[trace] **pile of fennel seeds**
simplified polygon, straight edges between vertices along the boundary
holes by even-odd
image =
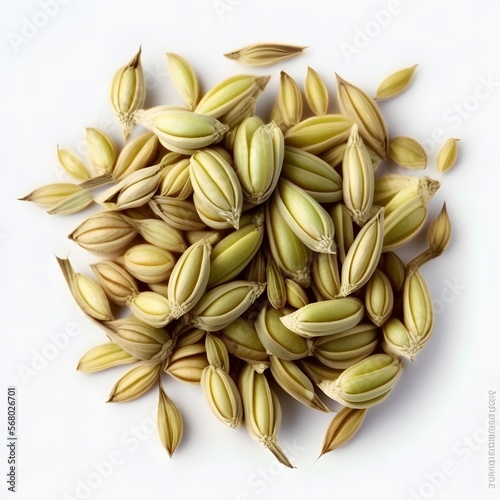
[[[129,365],[111,390],[109,402],[133,401],[154,387],[158,392],[158,425],[161,442],[171,457],[183,437],[183,417],[162,386],[166,377],[200,386],[215,417],[234,429],[243,422],[249,434],[286,466],[293,467],[277,441],[282,415],[276,386],[312,410],[336,413],[325,433],[320,456],[350,441],[361,425],[369,408],[386,399],[402,373],[403,364],[413,360],[431,337],[434,314],[430,292],[419,268],[444,252],[452,233],[445,204],[434,220],[427,224],[428,205],[441,183],[424,175],[381,174],[380,164],[389,172],[393,163],[408,169],[425,169],[428,161],[424,148],[414,138],[389,135],[378,101],[395,97],[409,87],[416,65],[395,72],[380,84],[375,98],[337,75],[337,115],[330,112],[333,103],[326,84],[316,71],[308,67],[302,91],[294,79],[281,70],[279,90],[267,122],[255,115],[256,103],[271,77],[237,73],[203,93],[194,69],[179,54],[166,54],[172,82],[186,104],[182,106],[161,105],[143,110],[146,90],[140,51],[114,74],[110,91],[111,105],[123,128],[123,148],[100,129],[86,128],[87,162],[68,149],[57,149],[60,166],[76,180],[42,186],[21,199],[41,204],[51,214],[73,214],[97,202],[103,209],[80,223],[68,237],[102,259],[91,266],[94,277],[76,271],[68,259],[57,259],[75,301],[108,339],[82,356],[77,369],[88,374],[120,365]],[[301,53],[305,47],[280,44],[255,44],[225,55],[247,65],[266,66]],[[428,247],[405,264],[396,252],[423,230],[427,230]],[[457,161],[457,139],[449,138],[438,154],[437,169],[442,174]]]

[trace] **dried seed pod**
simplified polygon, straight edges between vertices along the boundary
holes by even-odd
[[[267,262],[265,282],[267,282],[267,297],[273,308],[280,309],[285,306],[287,298],[285,283],[282,273],[273,258],[269,256]],[[320,255],[326,255],[325,253]]]
[[[200,384],[211,409],[217,418],[232,428],[238,427],[243,417],[243,408],[240,394],[235,383],[227,372],[220,368],[210,365],[203,369]]]
[[[342,164],[343,159],[347,145],[347,138],[346,141],[330,148],[325,151],[319,157],[333,168],[335,168]]]
[[[323,391],[331,398],[350,408],[365,409],[379,404],[385,400],[395,385],[402,371],[401,361],[387,354],[373,354],[343,371],[335,381],[326,381],[319,384]]]
[[[126,178],[129,175],[143,168],[150,166],[156,155],[158,147],[158,139],[150,130],[142,133],[127,143],[125,145],[118,155],[115,166],[112,173],[114,179],[119,182]]]
[[[86,128],[86,141],[88,150],[88,154],[90,162],[94,167],[100,175],[112,173],[117,157],[117,149],[115,144],[111,138],[106,133],[94,128]]]
[[[210,263],[211,245],[207,242],[202,240],[190,246],[184,253],[183,253],[174,266],[168,281],[167,298],[169,302],[172,317],[176,319],[191,310],[199,301],[203,295],[207,286],[210,270]]]
[[[317,72],[309,66],[307,70],[305,85],[304,88],[306,101],[312,112],[316,115],[322,116],[327,114],[329,102],[328,90],[323,80]]]
[[[181,440],[183,435],[183,421],[180,413],[178,409],[171,399],[167,396],[160,383],[159,390],[158,415],[158,428],[161,442],[171,458]]]
[[[229,369],[230,365],[229,356],[228,350],[222,340],[218,337],[210,333],[206,333],[205,338],[205,346],[208,360],[209,364],[213,367],[219,368],[225,372],[229,373]]]
[[[113,255],[124,251],[138,233],[117,211],[103,211],[92,216],[80,224],[68,237],[87,250],[91,252],[100,254]]]
[[[420,267],[427,262],[439,256],[444,252],[450,241],[452,232],[451,223],[446,207],[446,203],[444,203],[441,210],[429,227],[427,235],[428,244],[428,248],[409,262],[407,266],[409,268]]]
[[[342,185],[344,202],[351,214],[353,221],[362,227],[370,216],[370,211],[372,206],[375,180],[372,164],[368,151],[358,133],[358,126],[354,125],[350,134],[344,156],[342,165],[343,179]]]
[[[195,71],[187,61],[179,55],[174,53],[166,53],[171,78],[174,86],[186,103],[187,107],[191,110],[195,109],[201,97],[201,88]]]
[[[137,279],[145,283],[160,283],[168,279],[171,274],[175,264],[176,260],[175,256],[167,250],[148,243],[131,246],[123,255],[125,268]]]
[[[109,338],[127,352],[137,358],[144,361],[162,361],[170,356],[174,343],[169,334],[163,328],[155,328],[140,321],[133,317],[106,322],[105,326],[111,330],[107,333]]]
[[[217,286],[206,293],[191,311],[191,321],[194,326],[204,329],[209,332],[221,330],[244,313],[265,290],[265,284],[240,280]]]
[[[303,100],[301,92],[298,86],[293,78],[285,72],[281,70],[280,75],[280,84],[277,99],[271,112],[271,118],[284,132],[299,123],[302,117],[303,109]]]
[[[102,261],[90,266],[95,274],[97,280],[103,288],[107,296],[111,301],[120,306],[125,306],[130,297],[139,291],[137,282],[134,277],[123,268],[116,263],[111,261]]]
[[[252,365],[246,364],[242,370],[239,377],[238,384],[243,404],[246,427],[252,438],[272,452],[279,462],[288,467],[293,468],[293,466],[288,459],[279,445],[277,440],[277,436],[281,423],[281,407],[278,399],[270,387],[265,375],[255,371]]]
[[[126,402],[136,399],[149,391],[158,380],[161,372],[161,363],[151,363],[145,362],[131,369],[117,381],[111,391],[109,398],[107,402]]]
[[[394,305],[394,296],[392,287],[388,277],[383,272],[378,269],[376,269],[367,284],[365,292],[365,306],[366,312],[372,322],[379,327],[383,325],[391,315]]]
[[[298,360],[297,363],[312,381],[321,389],[321,384],[327,381],[334,381],[341,374],[343,370],[337,369],[332,368],[323,364],[317,359],[313,357],[309,357]]]
[[[113,314],[112,314],[109,302],[103,289],[99,283],[91,278],[75,271],[71,265],[70,260],[56,257],[64,277],[77,304],[81,308],[83,312],[91,317],[100,321],[105,321],[113,319]]]
[[[237,130],[234,142],[234,167],[242,188],[243,195],[246,201],[252,204],[261,204],[270,197],[276,186],[281,172],[284,152],[284,139],[281,131],[274,122],[265,125],[259,117],[251,116],[243,121]]]
[[[183,253],[187,248],[182,232],[166,223],[165,221],[157,219],[135,219],[122,215],[123,218],[143,237],[146,242],[171,252],[178,253]]]
[[[338,173],[334,170],[325,162],[316,156],[296,148],[288,146],[285,149],[282,171],[282,177],[288,180],[301,188],[316,201],[322,203],[336,202],[342,199],[342,179]]]
[[[201,341],[205,337],[206,333],[204,330],[199,329],[188,326],[181,327],[176,333],[177,339],[175,346],[176,349],[185,346],[197,343]]]
[[[238,60],[241,63],[254,66],[265,66],[272,65],[299,54],[308,47],[279,43],[259,43],[246,46],[238,50],[224,54],[226,58]]]
[[[65,149],[60,149],[58,145],[57,150],[57,154],[59,162],[62,167],[68,174],[77,179],[81,181],[85,181],[91,178],[91,175],[82,160],[76,154],[69,150]]]
[[[116,366],[133,363],[140,360],[122,349],[119,345],[114,342],[107,342],[107,343],[97,346],[91,349],[84,355],[80,359],[77,366],[77,370],[84,373],[91,373],[101,371]]]
[[[76,195],[85,190],[77,184],[71,183],[54,183],[52,184],[46,185],[36,189],[27,195],[18,199],[21,201],[30,201],[38,204],[44,207],[50,207],[60,203],[72,196]]]
[[[172,164],[165,168],[162,172],[160,184],[158,191],[161,196],[165,196],[182,200],[189,198],[193,194],[193,189],[189,172],[190,158],[184,158]]]
[[[389,174],[375,179],[374,192],[374,203],[380,206],[385,206],[402,190],[409,187],[413,187],[418,191],[424,186],[420,184],[426,180],[430,182],[440,184],[438,181],[434,181],[427,177],[422,178],[413,176],[394,174]]]
[[[411,268],[408,272],[405,281],[403,292],[403,321],[413,340],[415,354],[421,349],[429,339],[433,330],[435,314],[429,289],[420,271],[416,268]]]
[[[265,348],[260,340],[256,330],[252,323],[247,319],[239,318],[234,321],[222,329],[222,334],[221,339],[224,343],[229,353],[249,363],[255,364],[268,362],[268,355]]]
[[[133,315],[139,320],[153,327],[162,328],[172,321],[173,319],[168,301],[164,296],[152,291],[139,292],[139,293],[129,300],[129,308]]]
[[[230,233],[217,244],[212,251],[210,267],[210,274],[208,283],[210,287],[226,283],[235,277],[248,265],[259,249],[263,240],[264,232],[264,221],[262,211],[252,216],[252,222],[242,226],[237,230]]]
[[[285,286],[287,297],[287,301],[289,305],[293,308],[297,309],[306,305],[309,303],[309,299],[304,289],[297,283],[290,279],[285,279]]]
[[[300,335],[306,337],[316,337],[326,335],[330,335],[345,331],[355,326],[362,320],[364,313],[364,307],[361,301],[358,299],[346,297],[309,304],[288,315],[279,318],[287,328]]]
[[[392,355],[405,357],[413,361],[417,353],[420,349],[417,339],[412,336],[401,320],[395,317],[391,317],[383,326],[383,339],[382,346],[385,352]]]
[[[268,281],[267,276],[268,258],[264,250],[261,246],[254,256],[250,261],[246,267],[245,272],[245,278],[247,281],[264,282]]]
[[[298,148],[313,154],[320,154],[325,152],[331,148],[346,142],[348,138],[353,122],[348,116],[335,114],[328,114],[323,116],[318,116],[307,118],[296,125],[287,130],[284,136],[286,145]]]
[[[376,214],[369,222],[365,224],[356,237],[349,249],[342,267],[340,295],[347,296],[362,287],[370,278],[377,266],[381,255],[384,235],[384,209],[380,209]]]
[[[340,288],[340,276],[337,255],[331,254],[315,253],[312,264],[312,283],[322,300],[330,300],[339,296]]]
[[[329,408],[324,404],[314,391],[314,386],[310,380],[297,365],[290,361],[283,360],[275,356],[270,356],[270,370],[274,379],[282,389],[295,399],[306,406],[319,411],[330,412]]]
[[[201,377],[203,371],[209,364],[207,359],[205,347],[204,343],[196,343],[176,348],[170,357],[164,371],[174,378],[180,381],[192,384],[200,384]]]
[[[52,204],[46,212],[50,215],[67,215],[79,212],[87,207],[94,202],[93,197],[89,190],[82,186],[78,186],[78,190],[77,192],[62,199],[53,205]]]
[[[224,80],[205,93],[195,109],[195,112],[209,117],[218,118],[232,109],[246,98],[262,92],[271,77],[267,76],[243,75],[245,74],[230,77]]]
[[[384,252],[390,251],[400,247],[416,236],[423,226],[428,214],[427,204],[417,192],[414,187],[409,187],[404,189],[399,193],[389,202],[385,208],[384,217],[384,226],[383,249]]]
[[[264,305],[261,309],[257,317],[255,324],[255,329],[262,344],[265,348],[268,354],[272,354],[284,360],[296,360],[307,356],[311,354],[311,342],[295,333],[289,329],[280,321],[285,315],[287,311],[280,311]]]
[[[438,154],[437,161],[437,167],[439,172],[443,173],[450,169],[455,164],[457,157],[458,151],[457,144],[460,139],[452,138],[446,141],[441,148]]]
[[[373,353],[378,344],[378,329],[375,325],[368,323],[361,323],[354,327],[339,333],[314,339],[313,344],[313,354],[320,362],[329,367],[340,370],[345,369],[360,361]]]
[[[284,274],[300,284],[306,286],[310,285],[310,267],[313,253],[298,237],[289,226],[281,214],[274,195],[266,205],[266,215],[265,215],[267,235],[271,256]]]
[[[95,198],[96,202],[101,204],[105,207],[117,210],[123,210],[142,206],[146,203],[155,195],[161,179],[161,172],[164,167],[161,164],[143,168],[130,174],[117,184],[113,186]]]
[[[387,127],[380,111],[375,101],[365,92],[337,75],[337,91],[340,108],[342,113],[352,118],[359,128],[360,134],[367,146],[371,148],[381,159],[385,159],[388,143],[388,136]]]
[[[146,94],[146,88],[144,75],[141,63],[141,47],[137,53],[129,63],[118,70],[115,74],[112,81],[110,92],[110,99],[113,110],[122,124],[124,139],[128,137],[134,121],[134,113],[142,107],[144,103]]]
[[[401,292],[403,288],[406,272],[406,267],[400,258],[393,252],[387,252],[383,254],[384,258],[384,262],[383,269],[385,273],[389,279],[393,288],[397,292]]]
[[[182,231],[198,231],[206,229],[206,225],[200,218],[194,204],[190,201],[184,200],[173,199],[161,196],[154,196],[148,203],[155,214],[171,226]]]
[[[217,229],[222,229],[230,227],[239,228],[239,221],[242,210],[243,198],[241,186],[234,170],[222,155],[213,150],[205,149],[193,154],[190,161],[190,175],[194,191],[194,201],[196,209],[201,219],[210,227]]]
[[[282,178],[279,182],[273,197],[275,198],[278,209],[290,228],[305,245],[312,250],[324,253],[336,253],[334,236],[335,230],[332,219],[323,207],[304,191],[304,190],[287,180]]]
[[[367,410],[345,407],[337,413],[328,427],[324,437],[322,448],[320,453],[320,457],[342,446],[352,439],[359,429],[366,415]]]
[[[414,139],[407,137],[395,137],[389,140],[388,154],[391,159],[400,166],[412,169],[425,169],[427,165],[427,155],[422,145]]]
[[[229,128],[228,126],[223,124],[213,117],[177,108],[170,108],[160,107],[143,110],[136,113],[135,120],[156,135],[157,135],[160,142],[167,150],[183,154],[189,155],[199,149],[220,141]]]
[[[342,203],[337,203],[331,210],[331,217],[334,223],[335,229],[335,238],[337,247],[337,251],[341,263],[344,262],[347,253],[354,240],[354,230],[352,218],[346,205]]]
[[[398,95],[404,91],[408,87],[412,80],[416,68],[418,64],[411,66],[395,72],[390,75],[382,81],[377,90],[375,99],[380,100],[388,99]]]

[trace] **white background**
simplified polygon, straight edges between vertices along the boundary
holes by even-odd
[[[18,499],[189,499],[232,500],[284,498],[385,499],[394,500],[496,498],[500,489],[488,490],[487,436],[488,390],[500,390],[497,364],[498,340],[498,197],[500,89],[498,2],[494,0],[465,1],[439,0],[286,1],[244,0],[137,1],[51,0],[44,9],[42,0],[3,1],[0,25],[0,95],[1,125],[0,238],[1,290],[0,301],[2,397],[0,438],[5,434],[7,385],[18,387]],[[206,89],[237,71],[273,75],[262,102],[273,102],[281,67],[302,84],[308,64],[318,71],[334,93],[334,71],[373,94],[381,80],[393,71],[419,63],[414,82],[404,95],[380,104],[392,135],[410,135],[424,142],[429,153],[427,175],[441,179],[443,185],[429,206],[433,217],[446,199],[454,228],[453,241],[445,255],[422,268],[435,301],[437,315],[434,336],[412,366],[406,363],[405,372],[387,402],[371,410],[355,441],[314,463],[331,416],[309,410],[284,397],[281,440],[297,469],[288,471],[276,464],[272,456],[248,437],[244,428],[234,431],[217,422],[206,406],[199,388],[167,380],[165,389],[183,411],[186,436],[171,461],[161,447],[152,418],[156,410],[156,391],[128,404],[105,404],[110,388],[126,367],[88,376],[74,371],[82,353],[103,340],[102,334],[77,311],[53,255],[70,256],[79,271],[88,272],[87,264],[94,260],[65,237],[88,214],[57,218],[17,199],[42,184],[68,180],[56,164],[56,144],[82,152],[85,126],[101,127],[120,142],[120,132],[108,103],[108,85],[116,69],[127,62],[141,44],[149,92],[147,104],[181,103],[167,76],[165,51],[178,52],[194,65]],[[248,69],[222,57],[223,53],[257,41],[282,41],[310,46],[300,58],[263,70]],[[454,169],[440,178],[435,167],[437,148],[448,137],[460,137],[460,158]],[[10,498],[5,481],[7,455],[4,441],[0,446],[1,498]],[[423,249],[425,236],[415,242],[414,253]],[[112,470],[102,462],[116,460]]]

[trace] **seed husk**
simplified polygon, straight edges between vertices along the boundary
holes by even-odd
[[[63,259],[56,257],[64,277],[76,302],[83,312],[91,317],[100,321],[105,321],[113,319],[113,315],[111,311],[110,305],[103,288],[98,282],[87,276],[76,272],[68,259]]]
[[[400,166],[412,169],[425,169],[427,165],[427,155],[422,145],[414,139],[407,137],[400,136],[391,138],[389,142],[388,153],[391,159]]]
[[[342,446],[352,439],[359,429],[366,415],[367,410],[344,407],[336,415],[328,427],[324,437],[322,448],[320,453],[320,457]]]
[[[186,103],[187,107],[191,110],[195,109],[201,97],[201,90],[198,78],[192,66],[183,58],[179,55],[174,53],[167,53],[167,59],[170,75],[174,86]]]
[[[288,314],[280,318],[282,322],[287,328],[300,335],[306,337],[316,337],[326,335],[330,335],[344,331],[355,326],[362,320],[364,313],[364,307],[362,303],[359,299],[348,297],[312,303],[307,305],[290,314]]]
[[[270,370],[274,379],[282,389],[298,401],[307,406],[318,411],[329,412],[329,408],[324,404],[314,391],[314,386],[308,377],[302,371],[298,366],[291,361],[287,361],[275,356],[270,356]]]
[[[257,43],[248,45],[240,49],[224,54],[225,57],[236,60],[241,63],[253,66],[265,66],[272,65],[299,54],[308,47],[295,45],[279,43]]]
[[[318,252],[327,253],[336,253],[335,241],[334,239],[335,229],[331,218],[324,208],[302,189],[286,179],[282,178],[279,182],[274,195],[278,209],[290,228],[301,241],[310,249]]]
[[[398,95],[408,88],[413,78],[414,72],[418,65],[418,64],[396,71],[384,79],[379,86],[377,90],[375,100],[382,100],[389,99]]]
[[[342,267],[340,296],[347,296],[360,288],[370,279],[378,264],[382,250],[384,234],[384,209],[380,209],[372,219],[361,229],[348,251]]]
[[[333,382],[324,382],[319,385],[326,394],[333,399],[348,407],[358,409],[366,409],[381,403],[390,393],[400,376],[402,371],[402,366],[401,361],[387,354],[373,354],[343,371],[339,377]]]
[[[133,363],[140,360],[122,349],[119,345],[114,342],[107,342],[107,343],[97,346],[91,349],[84,355],[80,359],[77,366],[77,370],[84,373],[91,373],[101,371],[116,366]]]
[[[287,312],[286,310],[277,310],[264,305],[257,317],[255,324],[255,329],[262,345],[264,346],[268,354],[271,354],[285,360],[295,360],[310,355],[311,351],[311,345],[308,340],[290,330],[280,321]]]
[[[116,383],[112,389],[109,398],[107,402],[126,402],[136,399],[144,394],[152,388],[158,380],[161,372],[161,363],[143,363],[131,369],[122,376]]]
[[[443,173],[447,171],[452,168],[456,161],[458,154],[458,149],[457,144],[460,139],[452,138],[446,141],[441,148],[438,154],[437,161],[437,167],[439,172]]]
[[[183,436],[183,422],[182,417],[178,409],[171,399],[167,395],[160,384],[159,389],[158,416],[158,428],[161,441],[170,458],[177,448]]]
[[[371,148],[381,159],[385,159],[388,143],[388,136],[387,127],[377,104],[366,92],[336,75],[337,79],[337,91],[340,108],[342,113],[352,118],[359,128],[360,134],[367,146]]]
[[[318,73],[312,68],[308,66],[304,88],[306,101],[309,107],[314,114],[320,116],[327,114],[329,102],[328,90],[325,83]]]

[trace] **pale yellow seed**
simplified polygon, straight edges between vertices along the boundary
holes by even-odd
[[[382,81],[377,90],[375,99],[380,100],[388,99],[396,96],[403,92],[410,84],[413,78],[415,70],[418,65],[414,65],[397,71],[390,75]]]
[[[438,154],[437,161],[437,167],[439,172],[443,173],[447,171],[452,168],[455,163],[457,159],[458,148],[457,144],[460,139],[450,138],[443,145]]]

